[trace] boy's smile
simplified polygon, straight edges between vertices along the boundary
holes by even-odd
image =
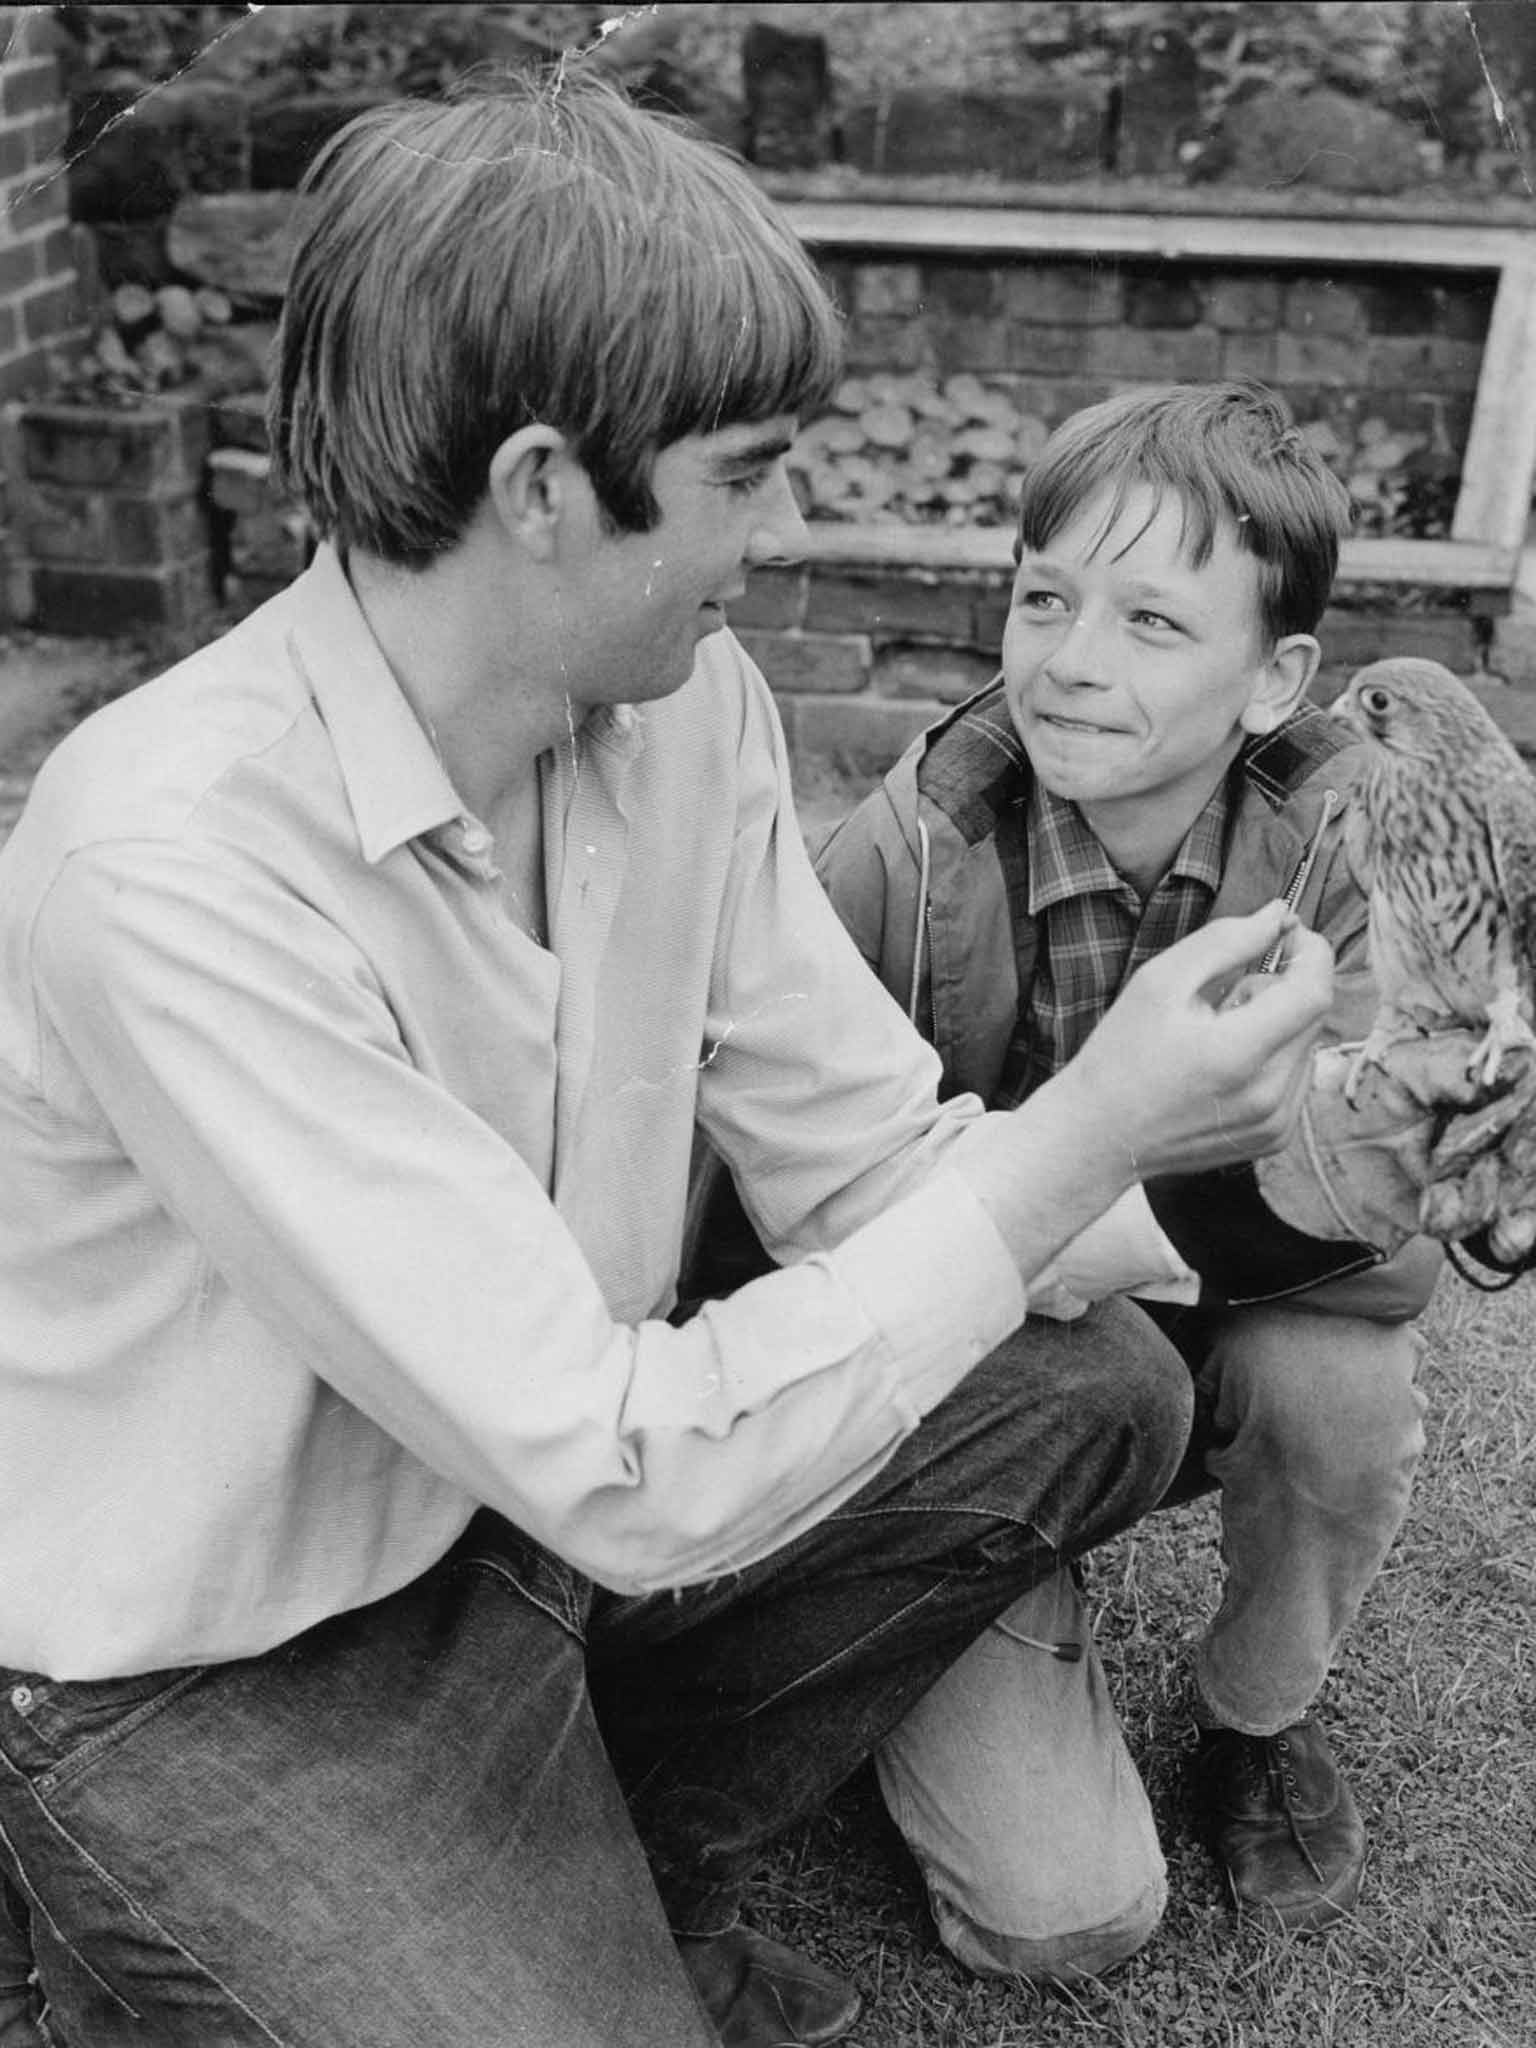
[[[1260,627],[1258,564],[1238,544],[1230,524],[1218,524],[1210,558],[1197,568],[1183,551],[1184,519],[1179,500],[1133,486],[1116,516],[1113,491],[1107,486],[1056,533],[1042,552],[1021,557],[1002,646],[1006,701],[1033,768],[1053,794],[1075,802],[1122,872],[1155,881],[1235,757],[1246,733],[1268,731],[1292,708],[1311,666],[1286,657],[1289,641],[1267,651]]]

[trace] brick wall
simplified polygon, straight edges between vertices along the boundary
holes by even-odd
[[[48,351],[69,340],[80,326],[66,180],[60,155],[68,121],[55,60],[47,47],[49,9],[8,7],[0,10],[0,158],[0,401],[39,391],[47,381]]]

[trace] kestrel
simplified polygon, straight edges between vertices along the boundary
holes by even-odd
[[[1536,955],[1536,782],[1482,705],[1448,670],[1431,660],[1400,658],[1375,662],[1356,673],[1333,709],[1370,747],[1358,799],[1346,815],[1346,844],[1357,873],[1369,890],[1368,949],[1381,1004],[1345,1091],[1351,1102],[1361,1073],[1396,1041],[1452,1024],[1487,1028],[1468,1070],[1490,1088],[1507,1049],[1536,1043],[1532,1027],[1533,959]]]

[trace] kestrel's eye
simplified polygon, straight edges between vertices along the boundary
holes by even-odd
[[[1361,704],[1368,713],[1379,716],[1385,715],[1391,708],[1391,698],[1389,693],[1381,687],[1373,687],[1361,692]]]

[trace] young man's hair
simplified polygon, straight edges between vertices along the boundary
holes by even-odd
[[[1279,397],[1254,382],[1140,388],[1078,412],[1057,429],[1023,479],[1016,552],[1039,552],[1089,501],[1107,489],[1113,494],[1106,532],[1137,486],[1148,486],[1158,504],[1170,496],[1181,505],[1185,556],[1198,568],[1209,560],[1218,528],[1224,523],[1258,566],[1260,625],[1267,644],[1292,633],[1312,633],[1321,617],[1337,570],[1339,545],[1353,521],[1350,495],[1294,426]]]
[[[538,423],[560,431],[588,473],[610,530],[646,531],[659,515],[649,482],[655,455],[681,437],[818,408],[837,379],[841,349],[840,317],[795,234],[728,153],[665,117],[639,111],[601,82],[563,71],[475,85],[446,102],[399,101],[364,113],[328,144],[305,179],[301,230],[286,296],[269,418],[276,470],[324,537],[398,565],[418,567],[459,540],[486,491],[491,455],[515,430]]]

